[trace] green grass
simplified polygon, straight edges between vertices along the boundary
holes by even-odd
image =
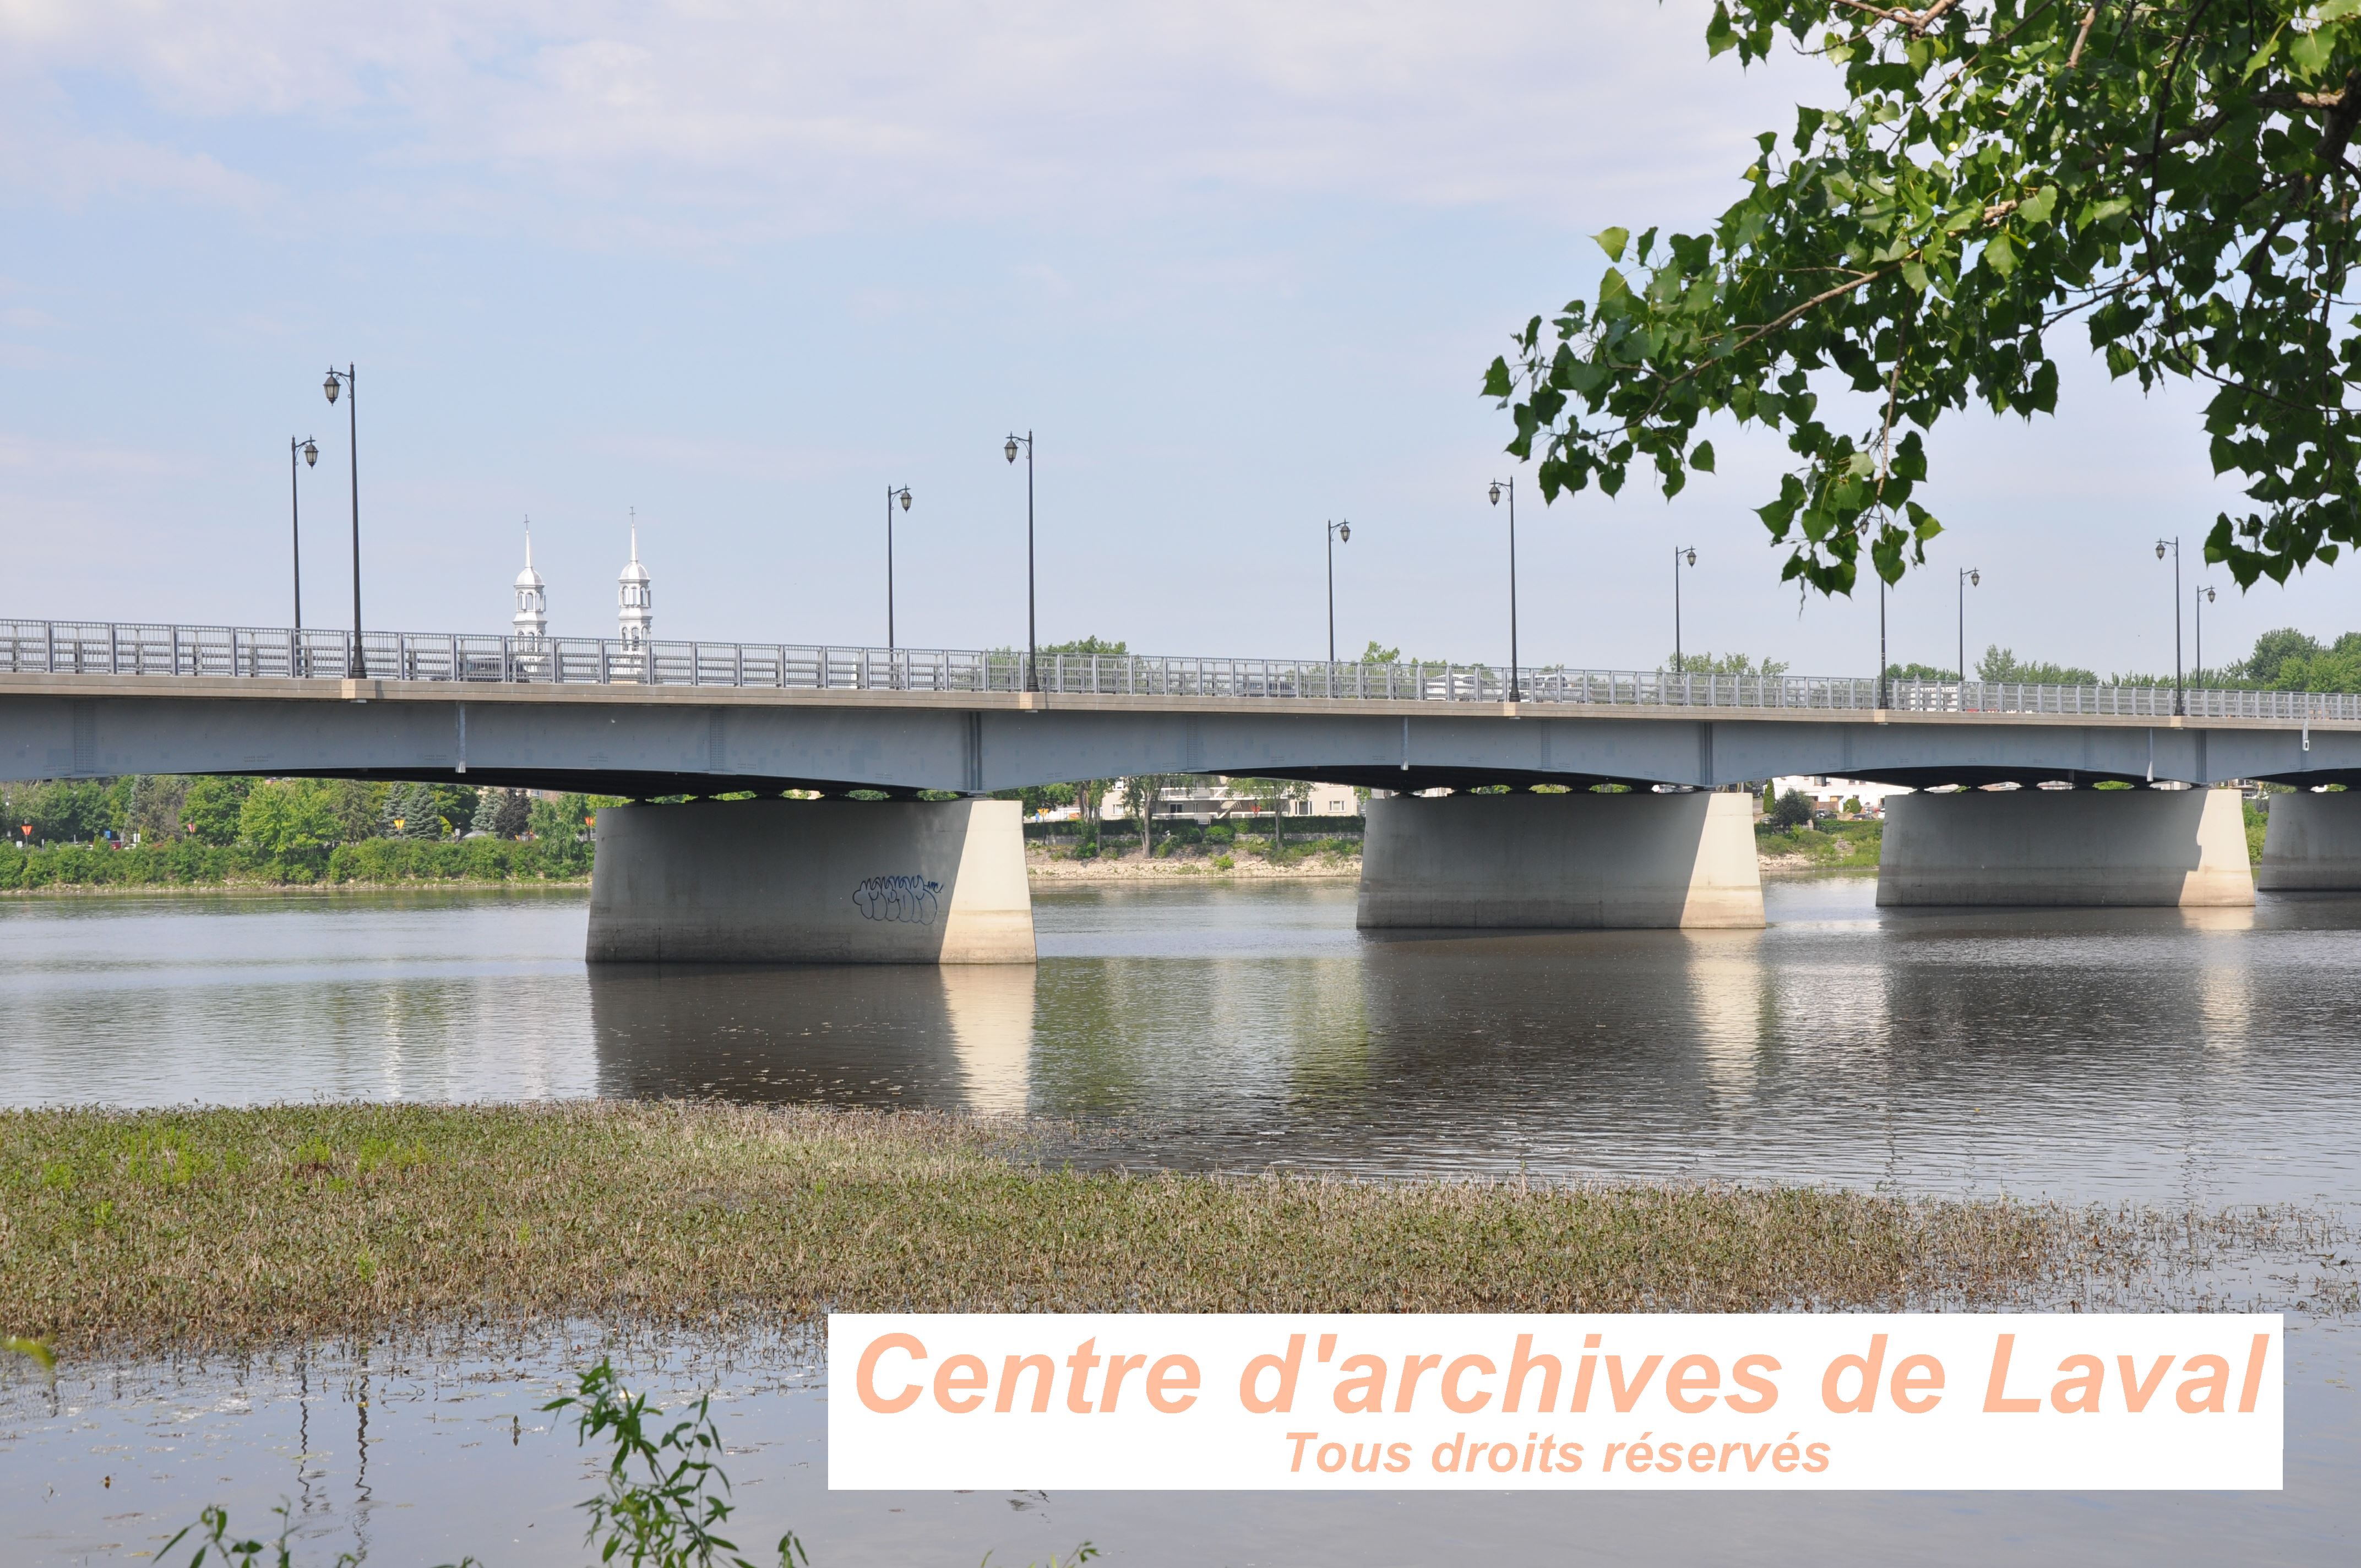
[[[74,1354],[174,1352],[409,1331],[516,1327],[586,1320],[660,1326],[774,1323],[831,1310],[1499,1311],[1858,1308],[2011,1302],[2062,1271],[2132,1269],[2180,1230],[2004,1201],[1927,1201],[1826,1190],[1316,1180],[1084,1173],[1044,1168],[1028,1157],[1040,1131],[942,1116],[673,1103],[578,1102],[522,1107],[322,1105],[130,1113],[63,1110],[0,1113],[0,1328]]]
[[[1805,857],[1810,869],[1850,870],[1875,870],[1879,862],[1883,823],[1877,819],[1829,823],[1823,828],[1777,828],[1765,822],[1756,826],[1758,854],[1770,858]]]

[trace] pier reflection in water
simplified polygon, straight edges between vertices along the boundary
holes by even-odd
[[[579,895],[37,901],[0,904],[0,1026],[10,1069],[0,1093],[16,1103],[688,1096],[1033,1113],[1092,1125],[1073,1157],[1139,1166],[1819,1181],[1906,1190],[2231,1201],[2341,1199],[2361,1169],[2361,998],[2349,982],[2361,901],[2266,896],[2254,910],[1879,912],[1865,879],[1773,883],[1764,931],[1357,934],[1350,883],[1060,891],[1038,899],[1039,968],[584,968]]]
[[[591,1028],[597,1053],[596,1092],[614,1098],[725,1097],[740,1101],[925,1105],[993,1115],[1025,1113],[1036,1014],[1037,971],[1029,966],[816,966],[765,969],[697,965],[620,965],[588,970]]]

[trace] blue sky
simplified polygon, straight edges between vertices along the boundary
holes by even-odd
[[[638,508],[662,636],[873,643],[884,636],[881,500],[889,483],[916,493],[896,534],[902,641],[962,648],[1023,641],[1023,479],[999,455],[1010,427],[1038,432],[1041,636],[1102,634],[1157,652],[1316,656],[1325,647],[1322,523],[1354,521],[1337,564],[1339,643],[1494,661],[1505,655],[1505,519],[1483,500],[1507,427],[1474,389],[1510,329],[1597,282],[1599,227],[1698,225],[1730,198],[1752,137],[1832,86],[1810,61],[1749,72],[1704,58],[1701,4],[931,5],[61,4],[19,0],[0,16],[0,500],[11,560],[5,614],[283,625],[288,612],[286,439],[316,434],[323,460],[303,480],[307,622],[349,618],[345,417],[318,390],[328,362],[359,364],[363,561],[371,626],[473,630],[504,626],[527,513],[560,632],[610,631],[628,509]],[[2192,397],[2143,399],[2087,367],[2067,378],[2066,417],[2033,424],[1971,417],[1934,440],[1933,506],[1950,529],[1891,606],[1895,659],[1950,662],[1957,567],[1980,566],[1967,636],[2104,670],[2170,666],[2172,601],[2156,536],[2198,540],[2228,495],[2207,473]],[[1800,604],[1751,510],[1772,491],[1776,446],[1722,433],[1722,471],[1668,505],[1644,488],[1519,510],[1523,652],[1528,662],[1651,667],[1669,652],[1673,546],[1699,547],[1683,592],[1686,647],[1769,653],[1807,672],[1865,672],[1875,661],[1875,596]],[[2351,567],[2223,598],[2208,618],[2209,655],[2288,622],[2327,634],[2361,625],[2361,581]]]

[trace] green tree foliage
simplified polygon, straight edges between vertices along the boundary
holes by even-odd
[[[1889,664],[1886,671],[1886,679],[1902,681],[1951,682],[1959,679],[1958,672],[1918,663]]]
[[[2257,650],[2246,664],[2248,677],[2259,685],[2290,691],[2343,692],[2361,691],[2361,633],[2347,632],[2325,647],[2310,639],[2303,639],[2311,646],[2299,649],[2281,645],[2267,652],[2259,639]],[[2266,639],[2289,635],[2285,632],[2266,634]]]
[[[180,835],[182,811],[192,783],[189,778],[166,775],[141,775],[131,780],[126,804],[126,828],[144,842],[166,842]]]
[[[1758,661],[1741,652],[1718,655],[1708,652],[1681,654],[1660,664],[1659,670],[1676,674],[1775,677],[1785,674],[1790,667],[1789,663],[1764,658]]]
[[[379,830],[381,836],[430,840],[443,838],[447,828],[434,785],[421,784],[398,784],[389,787],[380,810]]]
[[[1791,788],[1779,795],[1769,810],[1769,819],[1779,828],[1791,828],[1808,825],[1813,819],[1814,806],[1812,801],[1799,790]]]
[[[528,803],[522,790],[489,788],[479,791],[476,808],[469,823],[469,832],[507,839],[519,838],[530,830],[531,819]]]
[[[330,808],[336,821],[334,838],[339,843],[353,843],[377,835],[380,815],[389,786],[365,781],[335,780],[324,782],[329,793]]]
[[[225,849],[237,841],[244,801],[254,782],[247,778],[204,776],[193,780],[186,794],[180,817],[184,830],[199,843]]]
[[[238,840],[268,857],[280,858],[323,849],[335,841],[338,830],[332,789],[321,780],[265,780],[249,790],[240,810]]]
[[[2099,685],[2099,678],[2092,670],[2048,663],[2019,662],[2012,651],[1990,644],[1977,665],[1976,679],[1987,682],[2005,682],[2041,685]]]
[[[577,839],[588,840],[594,831],[593,819],[600,807],[622,804],[618,798],[573,793],[562,794],[556,801],[531,800],[528,809],[528,829],[537,839],[554,842],[568,842]]]
[[[1514,415],[1513,455],[1535,459],[1544,499],[1596,482],[1611,496],[1641,463],[1668,496],[1716,463],[1697,427],[1719,414],[1784,433],[1794,464],[1759,515],[1788,557],[1783,575],[1825,593],[1850,593],[1864,544],[1878,576],[1894,583],[1940,527],[1914,494],[1929,476],[1920,433],[1971,402],[2027,417],[2054,411],[2059,380],[2049,334],[2075,322],[2114,377],[2201,383],[2213,470],[2240,477],[2253,510],[2215,521],[2205,553],[2249,587],[2361,543],[2361,438],[2350,401],[2361,365],[2345,286],[2357,247],[2353,130],[2361,120],[2361,7],[2352,0],[2132,1],[1936,0],[1918,11],[1851,0],[1723,0],[1707,26],[1707,50],[1753,62],[1792,41],[1843,72],[1843,110],[1799,109],[1792,136],[1761,135],[1742,197],[1702,235],[1599,234],[1609,264],[1592,298],[1529,322],[1483,387]]]
[[[90,842],[114,824],[109,788],[95,781],[31,781],[10,786],[8,836],[29,844]]]
[[[1110,641],[1093,635],[1061,642],[1041,645],[1039,651],[1044,656],[1056,654],[1119,657],[1128,655],[1127,642],[1121,641]]]

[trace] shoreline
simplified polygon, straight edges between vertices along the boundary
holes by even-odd
[[[412,880],[386,883],[276,883],[244,881],[208,883],[64,883],[28,888],[0,889],[0,899],[35,899],[46,897],[163,896],[210,895],[250,896],[434,891],[555,890],[587,891],[591,883],[586,878],[563,880],[488,879]]]
[[[73,883],[0,890],[0,900],[147,897],[378,894],[406,892],[588,892],[590,881],[585,878],[558,880],[483,879],[415,880],[385,883],[288,883],[237,882],[187,883]],[[1060,862],[1027,856],[1027,883],[1048,886],[1196,882],[1335,882],[1358,880],[1358,858],[1322,856],[1308,863],[1276,866],[1258,860],[1242,861],[1224,871],[1202,860],[1140,861],[1137,860]],[[1798,856],[1760,856],[1759,874],[1777,878],[1875,875],[1876,864],[1830,864]]]
[[[2341,1244],[2341,1222],[2307,1212],[2078,1207],[2006,1199],[1912,1197],[1826,1187],[1212,1175],[1074,1168],[1088,1135],[1062,1124],[722,1102],[587,1101],[498,1105],[332,1102],[154,1111],[66,1109],[0,1112],[0,1179],[15,1195],[0,1229],[0,1332],[46,1337],[70,1355],[203,1353],[401,1334],[522,1330],[588,1320],[620,1328],[777,1328],[834,1310],[1565,1311],[1985,1309],[2045,1301],[2150,1301],[2185,1294],[2189,1268],[2257,1248]]]

